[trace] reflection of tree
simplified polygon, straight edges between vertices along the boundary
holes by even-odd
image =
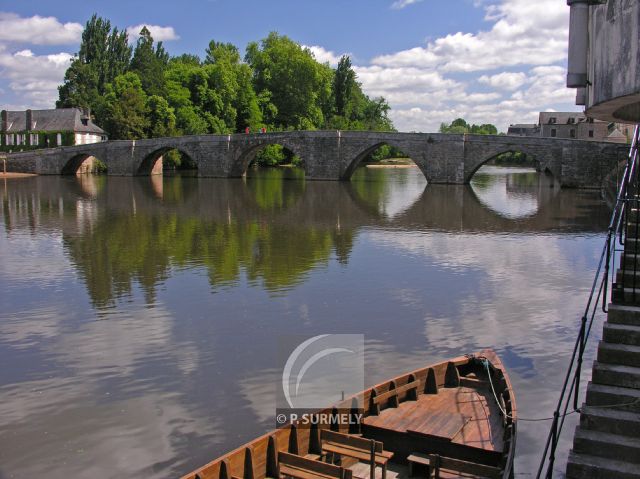
[[[268,168],[260,171],[259,178],[247,177],[247,185],[261,210],[278,210],[292,206],[300,197],[304,192],[305,185],[304,181],[304,170],[296,168]],[[297,181],[286,181],[291,179]]]
[[[379,211],[385,200],[389,189],[388,177],[387,172],[383,169],[359,168],[352,176],[350,181],[353,189],[359,198],[361,200],[376,211]]]
[[[498,180],[497,175],[482,172],[478,170],[472,178],[471,183],[473,187],[482,190],[486,190],[493,186]]]
[[[237,284],[243,271],[251,282],[261,282],[266,290],[273,292],[293,287],[304,279],[305,273],[319,265],[327,264],[333,249],[340,260],[346,260],[352,241],[344,241],[350,235],[323,228],[275,226],[255,220],[241,224],[234,222],[221,224],[194,218],[185,218],[174,214],[153,216],[144,213],[133,215],[108,215],[99,221],[86,234],[74,236],[65,235],[65,246],[85,281],[95,306],[105,306],[113,303],[116,298],[131,293],[133,282],[139,282],[149,303],[153,301],[157,284],[169,277],[171,267],[202,266],[207,268],[211,286],[216,287]]]

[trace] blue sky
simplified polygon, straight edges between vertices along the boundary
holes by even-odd
[[[170,54],[193,53],[202,55],[210,39],[234,43],[243,50],[248,42],[259,40],[274,30],[310,47],[319,60],[334,63],[342,53],[349,53],[365,91],[372,96],[384,96],[392,106],[391,116],[400,131],[436,131],[440,122],[449,122],[460,115],[475,123],[494,123],[503,131],[512,122],[536,122],[538,110],[577,110],[573,103],[574,91],[564,88],[568,23],[568,8],[564,0],[408,0],[325,0],[321,2],[279,0],[271,1],[189,0],[166,2],[139,0],[99,2],[94,0],[23,0],[0,8],[0,107],[12,109],[52,107],[57,95],[56,87],[61,81],[71,56],[78,50],[82,26],[94,12],[111,20],[113,25],[135,32],[144,24],[148,25],[155,38],[163,40]]]

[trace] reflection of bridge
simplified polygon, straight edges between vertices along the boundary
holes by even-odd
[[[396,147],[411,157],[430,183],[455,184],[467,183],[480,166],[501,153],[512,151],[520,151],[532,157],[539,165],[541,170],[551,172],[564,187],[600,187],[605,177],[626,154],[627,147],[619,144],[550,138],[528,138],[524,137],[417,133],[328,131],[296,131],[251,135],[208,135],[107,142],[88,145],[37,150],[9,155],[9,170],[54,175],[76,172],[86,158],[95,157],[107,165],[108,174],[122,176],[149,175],[160,157],[170,149],[177,149],[189,156],[197,164],[199,176],[228,178],[242,176],[257,153],[268,144],[281,144],[302,159],[307,179],[346,180],[365,157],[384,143]]]
[[[607,228],[609,209],[591,193],[539,187],[537,195],[539,208],[536,213],[516,220],[504,217],[482,204],[471,187],[454,185],[430,185],[399,213],[390,219],[378,208],[381,198],[363,197],[352,183],[325,183],[290,181],[277,181],[279,190],[274,196],[282,198],[286,206],[272,208],[260,204],[252,187],[253,180],[240,181],[188,178],[174,178],[163,182],[162,177],[109,180],[99,177],[81,176],[76,178],[34,178],[9,183],[0,188],[6,228],[35,227],[36,217],[42,229],[48,222],[59,227],[62,218],[68,232],[90,226],[79,223],[98,220],[97,216],[89,214],[88,210],[105,211],[127,217],[134,214],[162,218],[174,216],[219,224],[236,223],[245,224],[254,222],[293,229],[306,228],[322,228],[349,231],[372,226],[457,233],[514,232],[530,233],[560,231],[565,232],[602,232]],[[67,213],[61,218],[63,205]]]

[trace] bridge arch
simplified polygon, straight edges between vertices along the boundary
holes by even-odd
[[[107,173],[106,164],[100,160],[100,158],[93,154],[87,153],[80,153],[73,156],[64,163],[60,171],[60,175],[74,175],[88,173]]]
[[[171,145],[167,145],[157,149],[146,155],[138,166],[135,175],[140,176],[147,176],[155,174],[161,174],[163,171],[163,165],[158,163],[164,155],[172,151],[176,151],[182,155],[186,155],[194,166],[198,167],[197,161],[192,154],[184,148]]]
[[[468,184],[477,171],[483,166],[501,155],[509,153],[524,153],[536,166],[536,170],[546,173],[550,173],[556,180],[560,181],[560,172],[555,167],[553,160],[553,152],[543,152],[538,148],[532,148],[525,144],[520,145],[494,145],[488,148],[482,148],[481,151],[469,151],[467,157],[472,159],[465,169],[464,183]]]
[[[231,170],[231,177],[238,177],[245,176],[249,167],[253,162],[261,151],[270,146],[274,146],[278,145],[287,150],[293,155],[301,159],[300,168],[304,170],[305,174],[307,173],[307,166],[304,157],[300,153],[300,148],[283,138],[275,138],[271,139],[266,139],[241,150],[233,164]]]
[[[383,146],[388,146],[397,149],[407,156],[421,171],[427,180],[429,181],[428,175],[418,157],[410,149],[398,142],[390,141],[385,139],[376,142],[364,148],[364,149],[352,156],[352,160],[348,163],[340,179],[343,180],[349,180],[352,176],[360,164],[370,155]]]

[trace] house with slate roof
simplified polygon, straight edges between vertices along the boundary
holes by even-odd
[[[613,142],[618,143],[627,143],[633,131],[629,125],[604,121],[591,118],[580,112],[540,112],[538,124],[520,124],[510,125],[507,134],[512,136],[543,137]]]
[[[107,133],[92,122],[89,112],[74,108],[64,108],[60,109],[15,111],[2,110],[0,114],[0,151],[22,151],[31,149],[46,148],[94,143],[107,140]]]

